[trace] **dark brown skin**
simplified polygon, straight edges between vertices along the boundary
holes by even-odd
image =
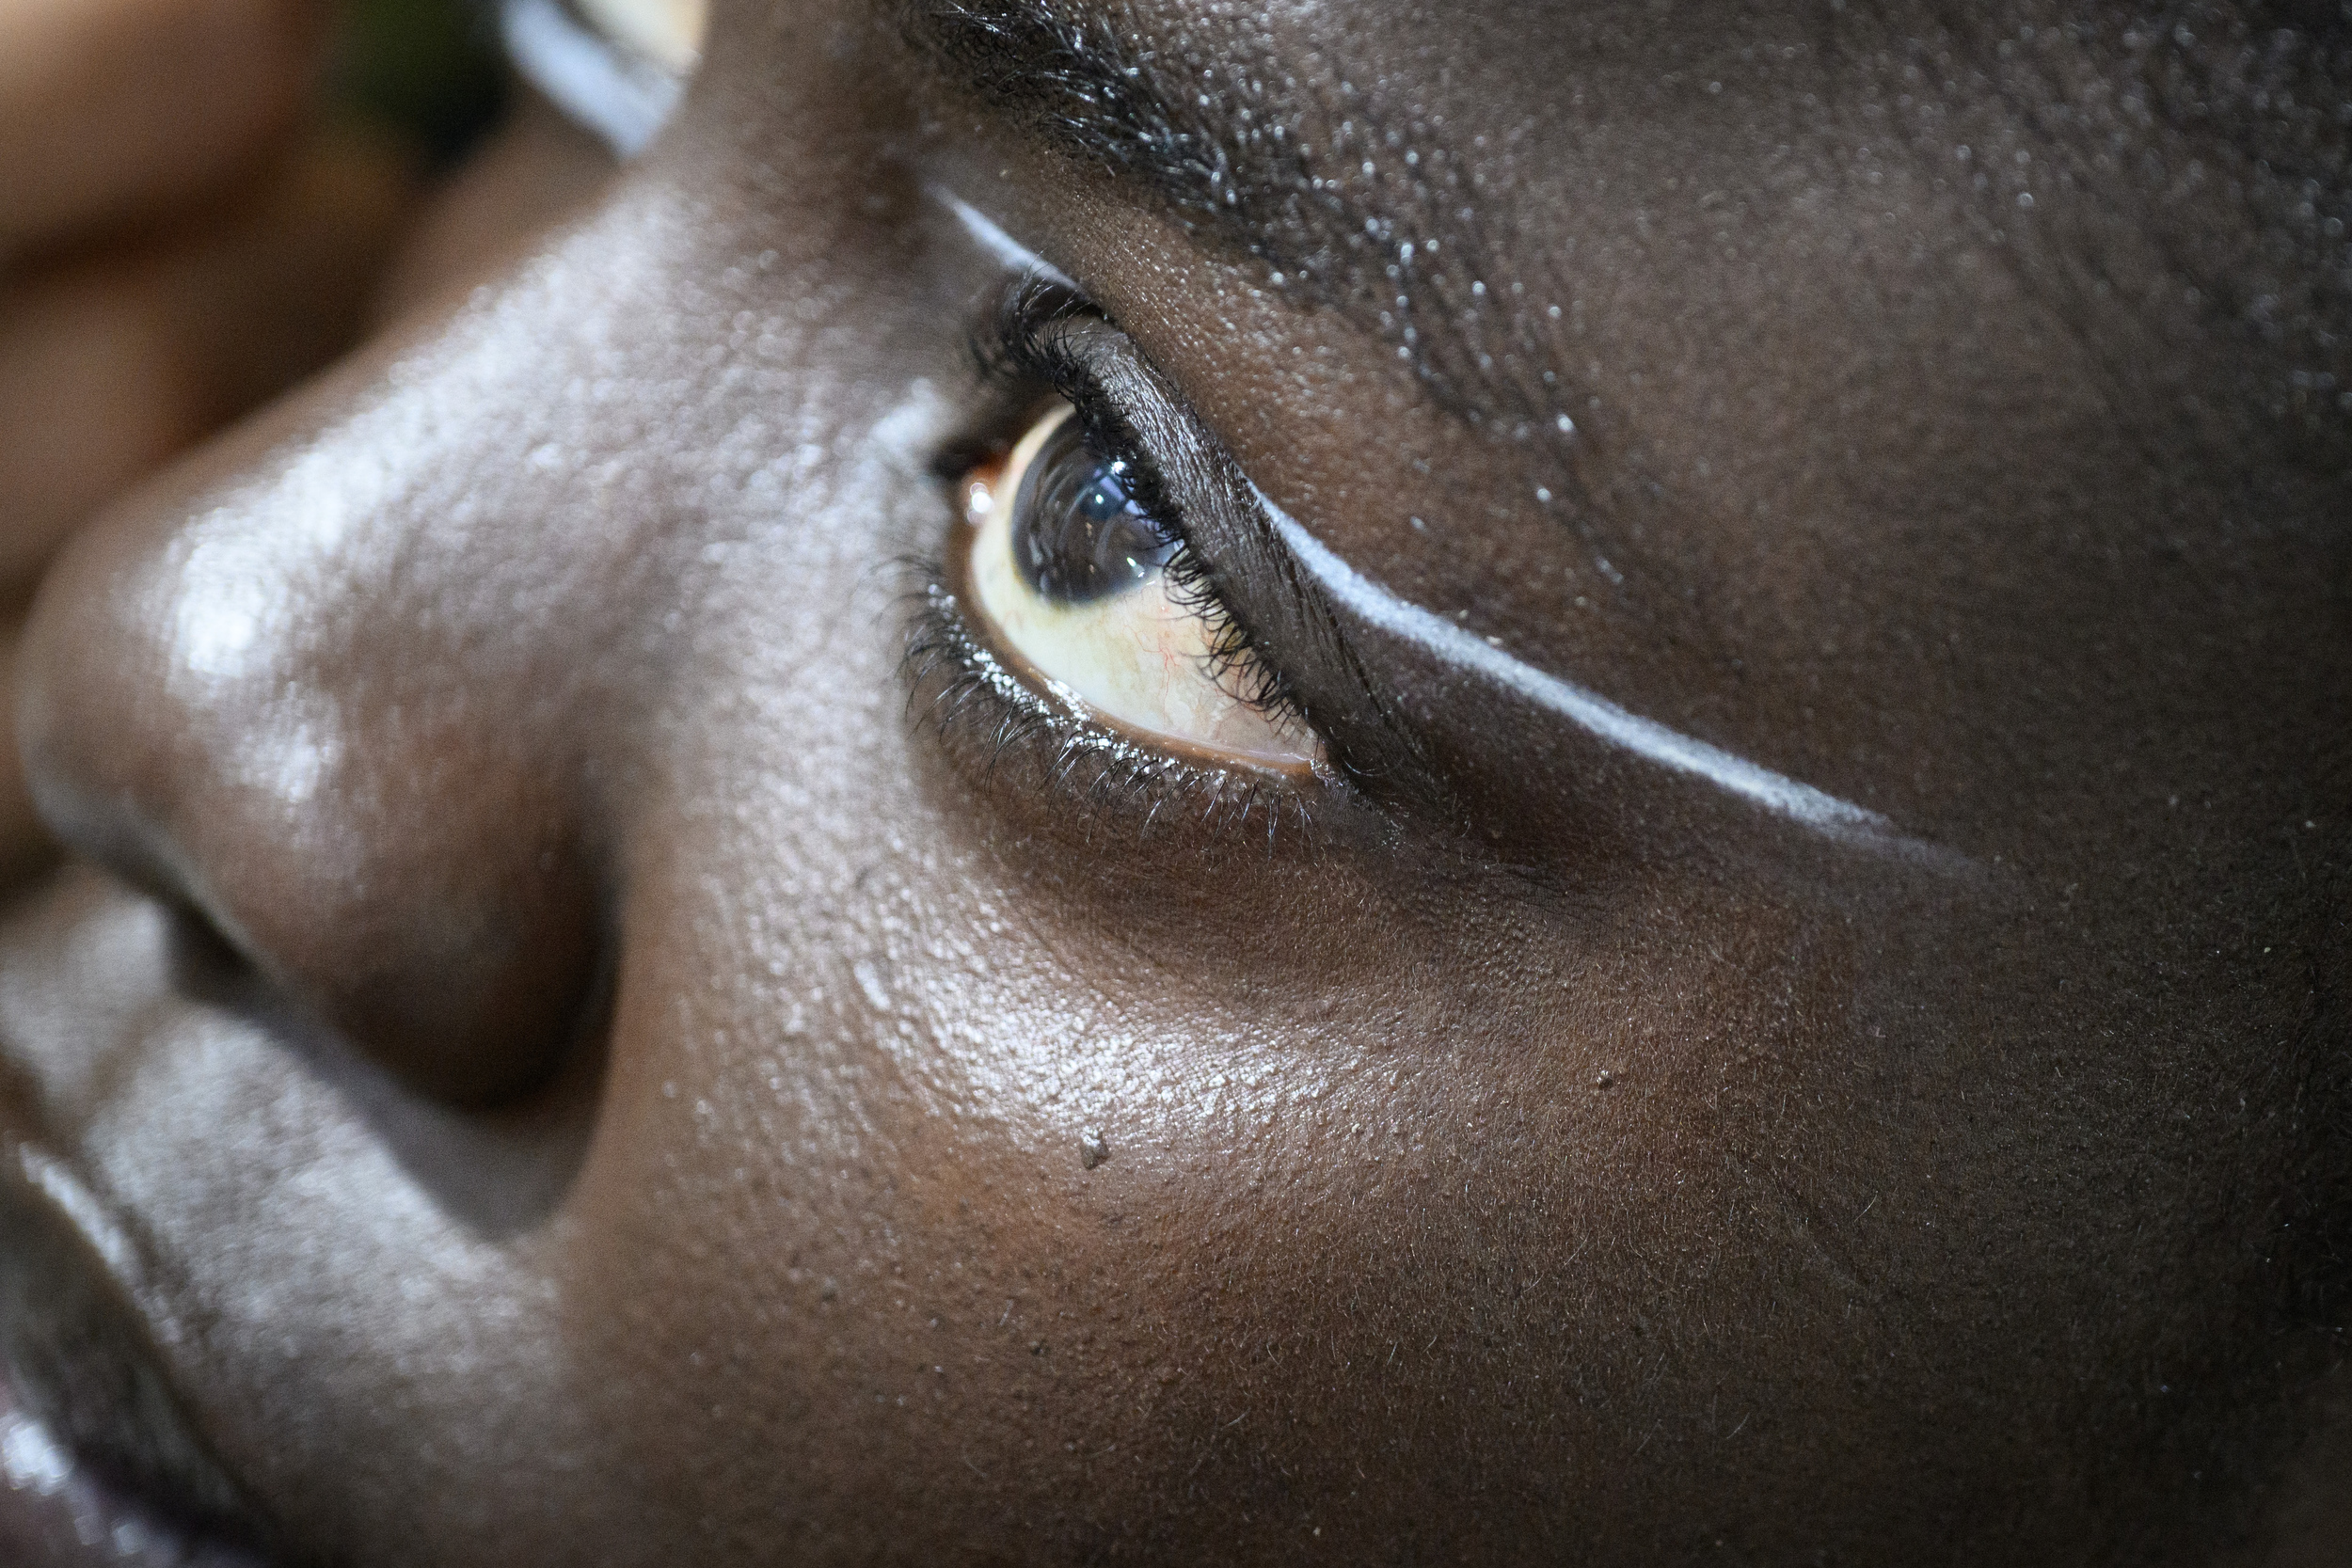
[[[2312,199],[2259,115],[2155,129],[2099,107],[2240,36],[2200,13],[2205,45],[2071,38],[2025,11],[1952,39],[1910,14],[1517,5],[1298,7],[1261,29],[1172,0],[1136,16],[1162,51],[1290,73],[1308,126],[1354,82],[1367,124],[1442,123],[1503,281],[1518,278],[1572,442],[1468,430],[1360,309],[1320,308],[1120,169],[1051,148],[909,40],[896,6],[726,3],[680,121],[595,209],[501,281],[347,362],[79,540],[44,586],[26,648],[22,737],[39,800],[80,863],[26,899],[0,944],[0,1019],[25,1136],[73,1160],[139,1237],[161,1355],[198,1430],[303,1555],[362,1563],[2328,1560],[2343,1446],[2305,1450],[2342,1323],[2347,569],[2343,264],[2341,121],[2296,145],[2340,179]],[[1263,490],[1359,570],[1633,710],[1886,816],[1931,857],[1825,840],[1363,635],[1359,646],[1442,789],[1395,800],[1361,779],[1311,829],[1277,839],[1066,790],[908,712],[899,556],[940,551],[955,508],[932,464],[989,411],[966,342],[1002,277],[926,189],[954,190],[1079,281]]]
[[[313,113],[327,28],[317,0],[14,0],[0,16],[0,659],[12,661],[24,613],[46,563],[72,531],[170,458],[344,352],[358,334],[385,257],[414,210],[418,181],[396,146]],[[0,770],[0,877],[14,881],[53,857],[12,757]]]

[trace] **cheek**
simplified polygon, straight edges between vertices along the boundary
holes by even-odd
[[[1040,1551],[1083,1544],[1071,1496],[1118,1526],[1164,1529],[1199,1549],[1248,1530],[1260,1476],[1285,1475],[1302,1500],[1357,1497],[1345,1517],[1318,1512],[1328,1543],[1373,1552],[1413,1513],[1442,1519],[1476,1467],[1628,1466],[1645,1360],[1634,1324],[1731,1315],[1770,1243],[1723,1185],[1751,1128],[1698,1118],[1721,1048],[1786,1062],[1834,1020],[1786,1005],[1837,987],[1772,954],[1785,931],[1704,957],[1709,931],[1688,911],[1565,933],[1499,917],[1488,900],[1434,901],[1417,879],[1214,855],[1182,835],[1079,852],[1009,832],[894,723],[859,724],[860,695],[818,682],[791,712],[860,739],[819,755],[690,746],[715,766],[656,821],[630,925],[649,934],[623,977],[606,1132],[580,1184],[582,1305],[602,1401],[678,1506],[849,1532],[856,1549]],[[1749,1261],[1650,1300],[1637,1239],[1666,1232],[1671,1255],[1729,1252]],[[1759,1404],[1752,1341],[1697,1359]],[[1615,1402],[1606,1418],[1561,1416],[1568,1378]]]
[[[1393,859],[1232,857],[1184,834],[1115,845],[1029,827],[972,798],[911,733],[866,713],[856,681],[805,680],[751,702],[853,740],[797,754],[783,733],[747,740],[738,705],[715,702],[671,814],[650,820],[634,927],[650,934],[624,977],[606,1135],[580,1183],[580,1315],[611,1422],[679,1507],[849,1534],[855,1549],[1075,1551],[1092,1539],[1067,1501],[1198,1550],[1262,1532],[1271,1475],[1328,1547],[1376,1557],[1403,1539],[1509,1545],[1572,1514],[1594,1530],[1647,1540],[1661,1521],[1724,1515],[1777,1548],[1845,1509],[1863,1519],[1929,1465],[1961,1490],[2005,1487],[2039,1386],[2107,1352],[2042,1345],[2038,1325],[2088,1321],[2125,1251],[2078,1236],[2014,1129],[2054,1130],[2030,1074],[1987,1073],[1970,1017],[1937,1018],[1927,1001],[2006,985],[2013,1019],[2049,981],[2002,967],[2003,919],[1895,899],[1867,910],[1667,876],[1566,908]],[[1989,1304],[1924,1336],[1897,1300]],[[2084,1200],[2136,1214],[2149,1203],[2121,1174]],[[2153,1342],[2153,1312],[2101,1318],[2123,1347]],[[1516,1495],[1465,1524],[1460,1497],[1508,1478]],[[1832,1436],[1740,1446],[1755,1431]]]

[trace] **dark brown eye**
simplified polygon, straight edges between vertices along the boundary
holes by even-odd
[[[1222,608],[1182,587],[1169,569],[1183,546],[1136,499],[1128,467],[1089,449],[1072,407],[1064,402],[1037,420],[998,467],[976,468],[964,478],[963,579],[975,626],[1037,687],[1149,744],[1181,744],[1190,754],[1270,771],[1310,772],[1321,754],[1321,741],[1295,715],[1250,701],[1254,653],[1220,646]]]
[[[1176,550],[1175,541],[1135,499],[1127,463],[1102,458],[1089,448],[1077,420],[1065,418],[1052,432],[1023,475],[1012,503],[1012,553],[1023,580],[1044,598],[1066,604],[1085,603],[1139,587],[1157,578]]]

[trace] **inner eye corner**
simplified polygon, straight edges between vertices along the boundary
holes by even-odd
[[[1003,420],[991,420],[986,430],[951,437],[939,448],[927,466],[932,480],[955,489],[977,471],[993,467],[999,470],[1009,454],[1016,436],[1009,438],[1002,431]]]
[[[1058,389],[1026,369],[1010,369],[992,377],[997,384],[983,409],[958,434],[942,442],[928,465],[929,475],[950,494],[961,512],[967,499],[969,482],[979,476],[992,483],[1006,471],[1015,450],[1026,434],[1068,401]]]

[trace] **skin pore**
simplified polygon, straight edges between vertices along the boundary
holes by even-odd
[[[1956,24],[1923,8],[888,4],[718,3],[703,67],[671,127],[608,193],[496,281],[418,315],[82,535],[45,582],[23,655],[21,736],[36,799],[73,856],[0,927],[0,1132],[58,1176],[8,1212],[109,1216],[68,1267],[120,1312],[108,1362],[152,1361],[185,1430],[83,1440],[151,1454],[156,1489],[216,1474],[289,1562],[2329,1560],[2328,1410],[2342,1323],[2347,451],[2343,18],[2320,7],[2074,17],[2027,5]],[[1332,751],[1337,772],[1292,795],[1152,768],[957,678],[956,620],[925,590],[962,528],[958,456],[1010,443],[1045,391],[974,372],[1016,277],[938,193],[969,205],[1084,294],[1072,349],[1161,476],[1212,586]],[[1814,830],[1297,586],[1251,486],[1352,573],[1623,713],[1883,819],[1915,854]]]

